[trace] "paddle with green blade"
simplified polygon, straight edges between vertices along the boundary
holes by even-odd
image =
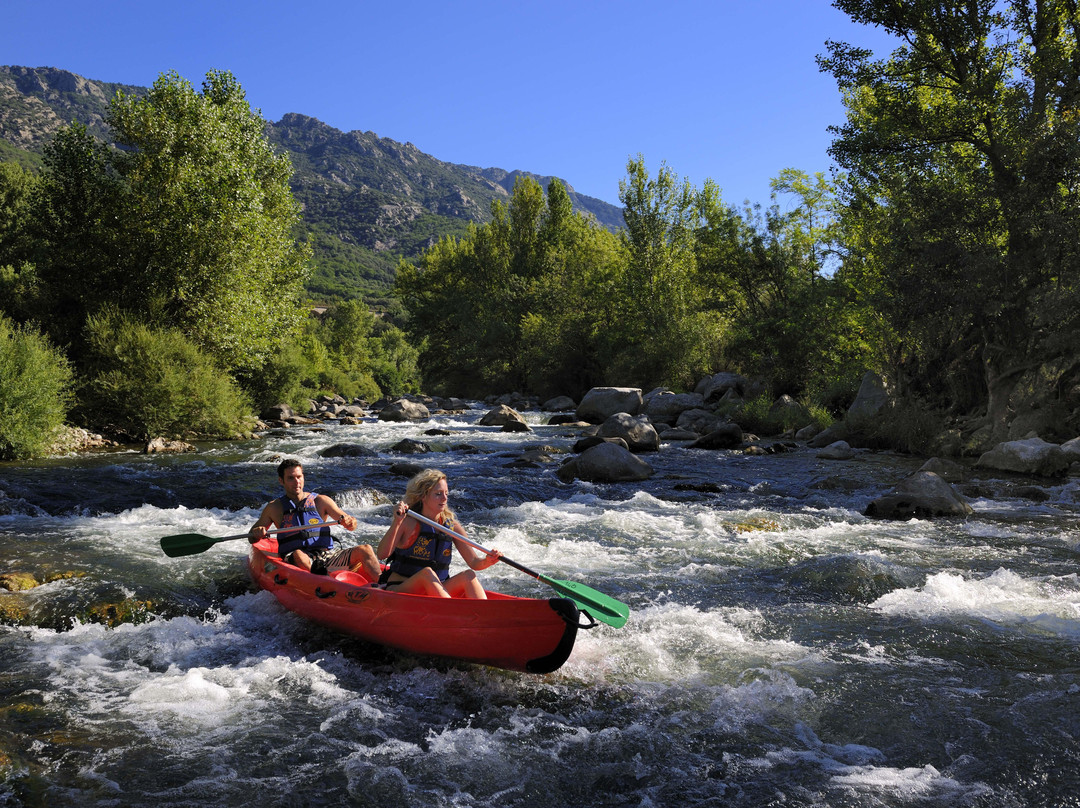
[[[573,601],[595,619],[617,628],[622,627],[627,622],[629,615],[629,606],[590,587],[576,582],[550,578],[504,556],[500,556],[499,560],[522,572],[527,574],[548,585],[567,598]],[[453,530],[409,509],[408,516],[435,528],[472,546],[485,553],[491,553],[488,549]]]
[[[177,557],[197,554],[206,551],[216,543],[244,538],[249,538],[249,533],[245,533],[222,537],[212,537],[194,533],[181,534],[162,537],[160,542],[163,552],[170,557]],[[303,529],[317,528],[339,524],[333,520],[304,525]],[[296,532],[299,528],[291,527],[267,530],[267,535],[288,532]]]

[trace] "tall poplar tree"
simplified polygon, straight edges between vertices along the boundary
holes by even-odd
[[[124,183],[130,256],[123,256],[145,298],[147,309],[170,324],[180,326],[228,368],[249,373],[260,367],[285,334],[294,333],[305,312],[301,307],[302,284],[307,272],[307,254],[291,235],[301,213],[288,185],[292,170],[288,156],[275,153],[265,136],[265,120],[248,105],[244,92],[230,72],[209,71],[200,93],[175,73],[162,74],[145,97],[118,96],[110,107],[108,122],[121,149],[112,160]]]

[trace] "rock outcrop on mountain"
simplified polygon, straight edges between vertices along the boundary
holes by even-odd
[[[313,247],[315,270],[308,289],[318,298],[369,296],[390,288],[399,258],[411,259],[445,235],[462,235],[470,222],[488,222],[493,200],[507,201],[519,176],[531,176],[545,188],[553,178],[495,168],[482,168],[443,162],[412,145],[381,137],[372,132],[344,132],[309,116],[291,112],[266,127],[269,141],[290,155],[294,168],[293,191],[303,207],[308,239]],[[109,139],[105,118],[109,101],[120,91],[130,96],[146,92],[146,88],[91,80],[61,69],[0,66],[0,159],[15,159],[32,164],[55,132],[72,121],[82,122],[95,137]],[[575,209],[594,216],[601,225],[613,230],[622,226],[621,208],[577,193],[563,180]]]

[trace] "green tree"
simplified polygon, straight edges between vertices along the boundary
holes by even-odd
[[[789,231],[789,238],[794,244],[812,284],[831,251],[836,237],[836,203],[833,185],[825,177],[824,172],[817,172],[812,176],[799,169],[785,168],[770,183],[772,200],[776,201],[778,194],[786,194],[795,197],[795,204],[783,216],[785,229]]]
[[[15,325],[8,317],[0,314],[0,460],[20,460],[42,455],[54,441],[64,421],[72,400],[70,384],[72,376],[69,364],[62,354],[33,328]]]
[[[308,255],[291,234],[301,215],[290,189],[291,166],[287,156],[276,154],[265,136],[265,120],[248,105],[244,92],[230,72],[209,71],[200,93],[173,72],[162,75],[144,98],[119,95],[110,107],[108,122],[121,149],[113,154],[111,161],[124,183],[124,227],[129,253],[120,257],[131,272],[130,283],[139,289],[147,308],[166,324],[184,329],[200,345],[240,375],[257,373],[284,336],[295,332],[306,313],[300,303]]]
[[[882,334],[894,335],[900,346],[887,346],[902,382],[932,389],[944,375],[953,380],[979,380],[982,388],[958,402],[981,402],[997,437],[1004,436],[1010,398],[1022,378],[1039,368],[1049,372],[1060,387],[1074,383],[1080,374],[1080,252],[1080,15],[1074,0],[1019,0],[1006,6],[993,0],[912,1],[838,0],[833,4],[858,22],[880,26],[903,43],[886,59],[876,59],[865,49],[833,42],[819,64],[837,78],[848,110],[846,123],[837,129],[831,153],[848,172],[844,215],[851,253],[843,268],[855,286],[871,290],[885,322]]]
[[[445,238],[425,252],[417,264],[401,263],[396,286],[409,313],[408,329],[415,343],[422,346],[420,362],[425,379],[444,389],[480,395],[496,391],[548,388],[558,367],[588,356],[597,342],[582,327],[581,313],[596,311],[592,300],[585,301],[587,261],[597,258],[596,272],[604,272],[609,265],[596,222],[571,212],[565,189],[553,180],[546,194],[533,179],[519,178],[508,205],[493,203],[491,223],[470,227],[463,239]],[[536,351],[537,339],[542,339],[551,351]],[[594,360],[578,362],[579,367],[594,367]],[[578,319],[569,315],[571,308],[579,311]],[[559,356],[561,362],[547,362],[550,356]],[[588,336],[588,342],[573,342]],[[562,383],[577,384],[577,378]]]
[[[37,269],[43,325],[57,344],[68,347],[78,365],[80,336],[88,314],[104,304],[138,307],[139,275],[133,275],[134,266],[127,258],[130,244],[123,231],[127,209],[122,185],[112,168],[110,150],[91,136],[84,126],[76,123],[59,131],[44,150],[44,170],[34,216],[38,244]]]
[[[32,203],[38,184],[37,176],[14,163],[0,162],[0,264],[17,265],[31,258],[31,241]]]
[[[680,179],[663,164],[654,179],[649,176],[642,156],[627,162],[627,178],[620,182],[620,199],[624,206],[625,229],[622,235],[628,263],[623,277],[621,333],[626,347],[616,371],[644,386],[658,385],[689,386],[711,367],[716,336],[716,321],[694,303],[695,245],[698,217],[695,193],[688,182]]]
[[[35,263],[34,204],[40,183],[37,176],[14,163],[0,162],[0,313],[7,313],[14,321],[23,323],[42,315],[42,308],[39,304],[40,285]]]

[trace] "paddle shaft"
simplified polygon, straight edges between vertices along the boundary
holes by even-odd
[[[269,535],[286,532],[296,532],[300,530],[319,528],[325,526],[331,526],[341,524],[336,520],[330,520],[311,524],[303,525],[299,527],[280,528],[272,529],[265,531]],[[250,531],[247,533],[239,535],[235,538],[246,537],[250,536]]]
[[[280,528],[270,529],[266,531],[266,535],[271,535],[286,532],[296,532],[299,530],[311,529],[340,524],[335,520],[331,520],[298,527]],[[214,542],[218,542],[243,538],[250,538],[250,531],[245,533],[222,537],[213,539]]]

